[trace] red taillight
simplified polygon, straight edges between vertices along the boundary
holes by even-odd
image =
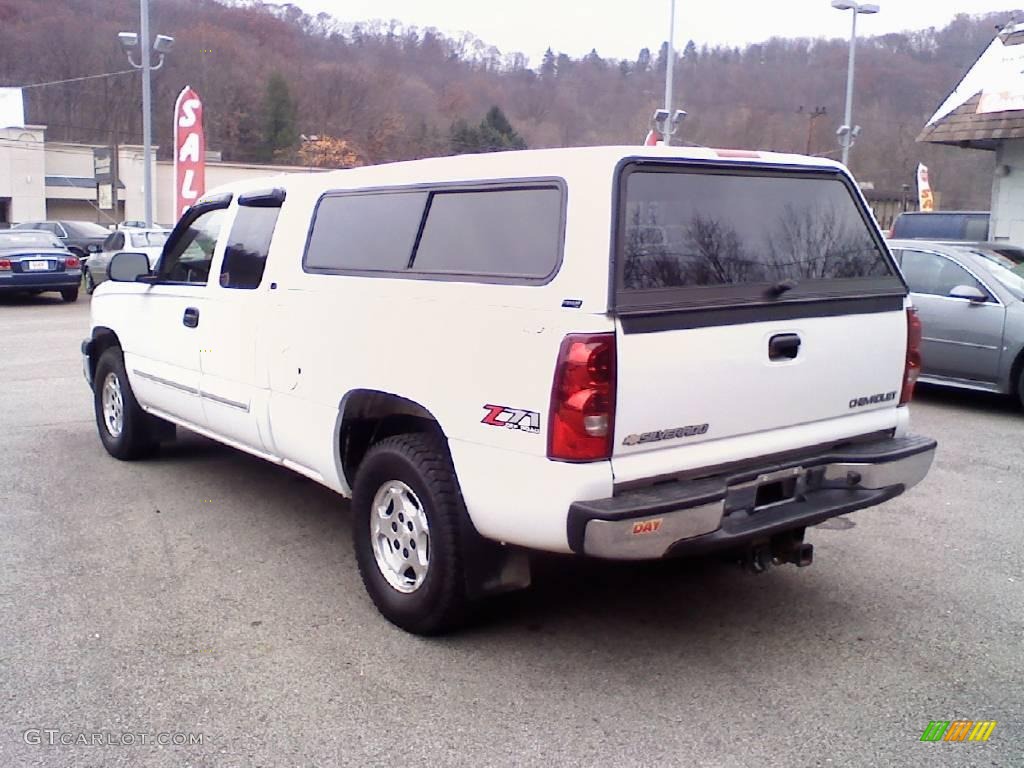
[[[8,271],[12,269],[12,265],[10,259],[0,259],[0,270],[4,271]]]
[[[77,268],[79,265],[79,258],[71,256],[73,257],[65,257],[65,268]]]
[[[916,309],[911,307],[906,310],[907,318],[907,344],[905,368],[903,380],[903,384],[900,401],[900,405],[905,405],[911,400],[918,377],[921,372],[922,362],[920,350],[922,338],[922,325]]]
[[[607,459],[611,457],[614,426],[616,371],[615,333],[602,334],[570,334],[563,339],[559,353],[552,390],[549,421],[548,454],[549,459],[565,461],[590,461]]]

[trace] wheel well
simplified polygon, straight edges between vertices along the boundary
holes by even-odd
[[[1011,368],[1010,385],[1010,389],[1011,393],[1015,393],[1024,399],[1024,392],[1020,392],[1021,379],[1021,375],[1024,370],[1024,347],[1018,354]]]
[[[389,393],[372,390],[356,390],[348,394],[343,401],[343,412],[338,438],[339,455],[344,475],[351,488],[357,469],[371,446],[383,439],[399,434],[415,432],[435,432],[444,437],[443,431],[432,413],[414,401]]]
[[[94,378],[98,362],[103,353],[108,349],[112,347],[119,347],[120,343],[119,339],[114,331],[105,327],[98,327],[93,330],[93,335],[88,347],[88,355],[90,374],[90,378]]]

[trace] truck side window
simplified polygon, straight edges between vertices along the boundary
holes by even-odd
[[[185,232],[161,258],[158,279],[162,281],[204,285],[208,282],[209,274],[215,248],[220,235],[226,209],[220,208],[205,213],[196,218]]]
[[[281,207],[254,207],[242,205],[238,209],[227,243],[219,280],[221,287],[239,289],[256,289],[261,282],[271,241]]]
[[[557,267],[561,244],[561,191],[556,187],[542,187],[448,192],[439,190],[433,194],[422,236],[414,257],[413,270],[419,272],[539,279],[549,276]]]

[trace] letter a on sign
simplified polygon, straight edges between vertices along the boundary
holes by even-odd
[[[177,97],[174,113],[174,126],[175,148],[174,160],[175,210],[174,214],[175,222],[181,216],[185,209],[194,204],[205,193],[205,139],[203,131],[203,107],[199,96],[190,86],[186,86]]]

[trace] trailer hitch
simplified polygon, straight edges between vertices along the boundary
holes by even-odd
[[[763,573],[772,566],[790,563],[800,567],[810,566],[813,561],[813,545],[803,542],[805,528],[774,535],[769,541],[755,544],[743,552],[740,561],[744,569],[756,574]]]

